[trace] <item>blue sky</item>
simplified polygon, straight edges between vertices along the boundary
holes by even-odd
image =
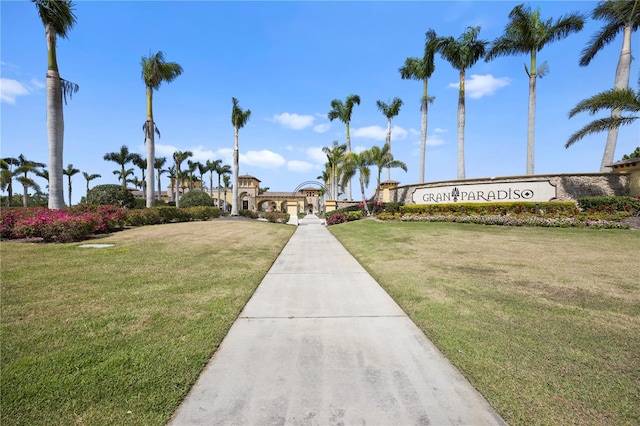
[[[432,27],[439,36],[459,36],[469,26],[481,25],[480,38],[490,41],[502,34],[510,10],[520,2],[504,1],[342,2],[76,1],[77,23],[66,40],[59,40],[57,53],[61,76],[81,86],[65,108],[64,166],[70,163],[82,171],[103,175],[90,184],[117,183],[115,163],[104,161],[103,156],[125,145],[144,156],[145,87],[141,77],[140,57],[162,50],[167,60],[181,63],[184,73],[154,94],[154,118],[161,132],[155,155],[170,157],[175,150],[192,150],[195,160],[220,159],[232,165],[233,131],[230,118],[233,97],[239,99],[241,107],[252,111],[250,122],[240,131],[240,173],[254,175],[273,191],[293,191],[300,183],[316,180],[326,160],[320,148],[345,141],[345,125],[327,120],[331,100],[358,94],[363,102],[352,113],[352,148],[383,146],[387,122],[375,103],[400,97],[405,104],[393,122],[392,151],[410,170],[393,169],[391,178],[407,185],[419,181],[420,110],[421,82],[401,79],[398,70],[407,57],[423,55],[425,32]],[[546,46],[538,56],[539,64],[547,60],[551,72],[537,83],[535,172],[540,173],[598,172],[607,134],[592,135],[566,150],[563,146],[570,135],[593,118],[586,114],[568,120],[568,112],[578,101],[612,87],[622,40],[621,35],[596,56],[589,67],[578,66],[579,54],[601,24],[588,19],[583,31]],[[529,60],[525,55],[480,62],[467,71],[466,178],[525,174],[528,79],[523,67]],[[0,1],[1,28],[1,157],[25,155],[27,159],[47,163],[45,74],[47,65],[44,28],[31,1]],[[429,108],[425,180],[431,182],[457,178],[457,71],[439,57],[428,88],[435,101]],[[573,12],[588,14],[598,3],[591,1],[546,1],[526,3],[534,8],[539,6],[544,20]],[[621,129],[615,156],[616,160],[639,145],[640,124]],[[81,173],[73,177],[73,203],[85,194],[86,181]],[[637,60],[632,63],[631,84],[634,89],[640,69]],[[632,54],[640,55],[638,33],[633,35]],[[370,196],[375,185],[372,181],[366,194]],[[169,183],[164,174],[163,189]]]

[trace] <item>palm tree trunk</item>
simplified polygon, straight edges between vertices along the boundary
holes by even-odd
[[[464,147],[465,114],[465,72],[464,70],[460,72],[460,78],[459,83],[460,87],[459,91],[458,114],[458,179],[465,179],[465,170]]]
[[[147,95],[147,125],[145,141],[146,147],[147,167],[146,194],[142,194],[146,197],[146,207],[149,208],[153,207],[154,199],[154,186],[153,184],[154,180],[155,150],[154,135],[155,131],[152,110],[152,100],[153,90],[151,87],[147,87],[146,97]]]
[[[71,207],[72,203],[71,198],[72,200],[72,189],[71,176],[68,176],[68,198],[69,202],[68,206]]]
[[[25,182],[23,185],[23,207],[26,208],[28,207],[28,186]],[[26,173],[24,174],[26,175]],[[26,176],[24,177],[26,178]]]
[[[220,174],[218,174],[218,180],[217,197],[217,205],[220,210],[222,208],[221,205],[220,199],[221,191],[220,185],[221,187]]]
[[[526,175],[534,175],[534,148],[535,118],[536,96],[536,84],[537,76],[534,70],[529,77],[529,93],[528,116],[527,148],[527,152]]]
[[[391,120],[392,119],[388,118],[388,125],[386,139],[386,143],[388,144],[389,148],[389,152],[391,152]],[[390,169],[388,166],[387,171],[387,180],[391,180]],[[380,176],[378,176],[378,183],[380,180]]]
[[[234,141],[233,164],[233,177],[232,200],[232,207],[231,216],[239,216],[238,201],[238,183],[239,163],[238,140],[238,129],[236,126],[234,129]]]
[[[348,154],[351,152],[350,137],[350,126],[348,121],[346,124],[346,154]],[[352,194],[351,179],[349,179],[347,183],[347,198],[350,202],[353,199]]]
[[[161,201],[161,180],[160,171],[158,171],[157,180],[157,185],[158,189],[157,198],[158,201]]]
[[[627,88],[629,83],[629,78],[631,58],[631,36],[632,30],[631,25],[626,25],[623,30],[623,43],[616,71],[616,75],[614,85],[614,89],[620,89]],[[606,172],[611,170],[605,166],[613,164],[619,128],[616,126],[608,131],[607,139],[603,156],[600,168],[600,172]],[[621,114],[621,110],[617,109],[613,109],[611,113],[611,118],[619,118]]]
[[[47,121],[49,156],[49,194],[48,207],[51,209],[59,209],[64,207],[63,182],[63,148],[64,126],[61,83],[58,71],[48,70],[46,86],[47,94]]]
[[[361,192],[366,216],[370,216],[370,212],[368,208],[368,205],[365,193],[364,180],[361,171],[360,180],[359,178]]]
[[[427,87],[428,81],[426,78],[423,82],[423,95],[421,109],[421,134],[420,157],[420,164],[419,179],[419,183],[423,183],[425,179],[425,164],[426,148],[427,126],[427,107],[428,103],[427,92]]]

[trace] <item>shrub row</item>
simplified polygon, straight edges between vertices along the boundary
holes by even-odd
[[[19,208],[3,209],[0,213],[0,237],[4,239],[41,238],[46,242],[62,242],[81,241],[94,234],[111,232],[119,230],[126,226],[138,226],[195,220],[205,220],[220,217],[220,211],[215,207],[192,207],[188,208],[158,207],[150,209],[132,210],[109,205],[82,205],[58,210],[51,210],[47,208]]]
[[[490,225],[525,226],[560,227],[565,228],[572,227],[600,229],[629,229],[629,224],[624,222],[603,220],[581,220],[573,218],[548,218],[536,216],[530,217],[518,217],[502,215],[491,215],[485,216],[481,215],[473,216],[466,215],[462,216],[450,215],[431,215],[427,216],[402,216],[401,220],[407,222],[419,221],[424,222],[445,222],[468,223]]]
[[[405,205],[400,208],[401,214],[406,215],[435,214],[483,215],[502,215],[515,214],[515,215],[528,213],[544,216],[559,216],[563,217],[572,216],[579,212],[574,202],[518,202],[516,203],[466,203],[444,204],[423,204]]]
[[[580,208],[587,212],[626,212],[637,215],[640,215],[640,198],[635,198],[628,196],[595,196],[591,197],[582,197],[578,199],[578,204]]]

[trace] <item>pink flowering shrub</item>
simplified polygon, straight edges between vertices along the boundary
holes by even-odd
[[[25,208],[3,210],[0,216],[0,230],[2,238],[12,239],[25,238],[41,238],[46,242],[63,242],[80,241],[86,239],[89,235],[97,233],[111,232],[122,228],[123,220],[127,210],[111,206],[78,206],[72,208],[56,210],[51,210],[47,208]]]

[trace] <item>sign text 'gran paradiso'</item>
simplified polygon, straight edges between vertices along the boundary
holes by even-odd
[[[546,202],[556,197],[556,188],[547,181],[528,181],[524,182],[498,183],[490,183],[455,185],[416,189],[413,195],[413,202],[417,204],[432,204],[466,202],[480,203],[489,202]]]

